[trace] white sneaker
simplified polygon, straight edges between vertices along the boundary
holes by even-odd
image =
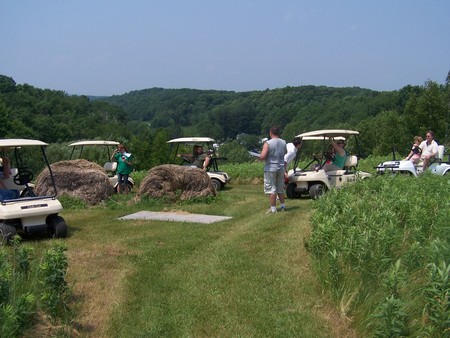
[[[277,210],[273,211],[272,210],[270,207],[266,212],[267,214],[272,213],[277,213]]]

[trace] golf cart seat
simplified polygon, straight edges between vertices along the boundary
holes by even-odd
[[[344,170],[348,171],[354,169],[356,169],[358,162],[358,157],[355,155],[349,155],[348,157],[347,155],[344,166]]]
[[[117,168],[117,162],[106,162],[103,167],[103,169],[107,172],[115,172]]]
[[[443,161],[444,157],[444,152],[445,148],[444,145],[438,145],[438,147],[436,157],[436,161],[441,162]]]

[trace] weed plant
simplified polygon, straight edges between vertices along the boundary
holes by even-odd
[[[340,302],[345,295],[356,293],[355,300],[350,309],[356,325],[363,335],[394,336],[410,333],[416,335],[427,330],[441,336],[448,334],[450,309],[448,305],[450,244],[450,226],[448,222],[450,214],[449,189],[449,179],[430,174],[425,174],[417,178],[401,176],[374,177],[339,190],[334,190],[314,203],[315,212],[312,218],[312,232],[306,244],[312,255],[315,268],[336,302]],[[430,265],[432,280],[426,278]]]
[[[44,257],[40,260],[36,258],[34,250],[29,246],[22,244],[19,236],[15,236],[12,246],[0,246],[0,337],[18,337],[22,335],[32,326],[39,316],[39,312],[43,312],[55,323],[71,321],[67,313],[67,309],[61,310],[64,306],[68,291],[65,279],[67,263],[63,247],[60,243],[53,243],[52,247],[44,253]]]

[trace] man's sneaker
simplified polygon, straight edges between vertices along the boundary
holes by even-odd
[[[284,206],[285,207],[280,207],[280,212],[285,212],[286,211],[286,207]]]
[[[270,207],[266,212],[267,214],[272,213],[277,213],[277,210],[273,211],[272,210]]]

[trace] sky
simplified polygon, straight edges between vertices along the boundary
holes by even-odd
[[[409,85],[423,85],[429,80],[443,84],[450,69],[450,0],[159,0],[0,0],[0,74],[13,78],[17,84],[27,84],[44,89],[61,90],[72,95],[92,95],[103,96],[120,95],[131,91],[157,87],[223,90],[239,92],[308,85],[338,87],[358,87],[381,91],[397,90]]]

